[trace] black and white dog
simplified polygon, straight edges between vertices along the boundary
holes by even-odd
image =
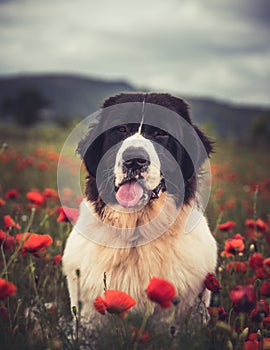
[[[180,297],[179,311],[184,313],[192,306],[204,288],[203,283],[207,273],[215,271],[217,254],[216,243],[209,230],[206,220],[202,214],[198,221],[187,233],[186,229],[195,207],[198,213],[196,194],[201,166],[212,151],[212,143],[204,133],[192,123],[186,102],[168,94],[148,93],[125,93],[106,99],[98,116],[98,123],[91,128],[85,138],[79,143],[78,150],[82,157],[88,173],[86,188],[86,197],[81,205],[79,220],[68,238],[63,258],[64,272],[67,276],[68,286],[72,306],[78,304],[78,285],[75,270],[80,269],[80,296],[83,317],[91,317],[94,311],[93,302],[95,298],[103,293],[103,276],[106,272],[108,288],[120,290],[130,294],[138,303],[139,307],[144,305],[146,299],[145,288],[152,277],[161,277],[174,284]],[[209,301],[209,293],[204,291],[203,297],[207,305]]]

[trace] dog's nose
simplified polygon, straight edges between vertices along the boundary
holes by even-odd
[[[124,151],[122,156],[123,160],[123,165],[128,169],[140,169],[150,164],[149,157],[149,156],[145,150],[146,149],[140,148],[130,147]]]
[[[149,164],[149,161],[146,160],[141,158],[134,158],[124,162],[124,166],[127,168],[138,169],[140,169]]]

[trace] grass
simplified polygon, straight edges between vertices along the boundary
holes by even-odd
[[[269,345],[270,329],[265,319],[269,316],[269,308],[257,310],[257,318],[252,316],[253,308],[256,312],[256,303],[262,299],[268,303],[269,296],[261,287],[270,281],[269,252],[269,199],[270,195],[269,156],[268,149],[260,149],[226,140],[218,140],[215,153],[211,161],[212,177],[212,191],[206,211],[210,227],[219,245],[219,260],[216,276],[222,290],[213,293],[210,323],[206,324],[186,318],[179,329],[174,333],[169,322],[170,316],[161,320],[150,316],[146,325],[144,338],[139,338],[133,327],[139,329],[145,314],[130,312],[124,321],[115,315],[106,315],[108,322],[107,326],[98,326],[95,330],[80,332],[79,338],[74,330],[65,280],[62,275],[61,264],[56,258],[62,255],[66,239],[72,227],[68,221],[59,219],[61,204],[74,208],[80,199],[72,190],[62,189],[61,197],[63,204],[53,190],[57,190],[56,170],[60,150],[71,129],[62,130],[58,127],[41,127],[23,130],[9,126],[0,132],[0,141],[3,146],[0,152],[0,169],[1,175],[0,200],[0,230],[15,240],[19,233],[28,232],[52,236],[53,243],[42,248],[24,249],[26,243],[17,239],[16,244],[7,250],[7,236],[1,240],[0,268],[1,278],[14,284],[18,290],[9,297],[1,297],[1,284],[0,289],[0,329],[1,349],[132,349],[267,349]],[[241,298],[240,312],[231,297],[231,292],[235,286],[252,285],[257,300],[249,300],[249,295],[244,293]],[[224,245],[238,233],[242,234],[244,249],[236,245],[230,256],[222,256],[221,252],[226,250]],[[26,197],[32,190],[44,199],[41,204]],[[226,230],[220,230],[218,225],[232,220],[235,226]],[[7,227],[3,217],[10,216],[14,221],[14,225]],[[18,196],[11,198],[7,192],[13,189],[18,190]],[[254,221],[256,225],[250,229],[246,222],[247,218]],[[236,263],[242,263],[242,271],[236,268]],[[257,219],[261,219],[265,226],[256,224]],[[68,168],[72,176],[72,167]]]

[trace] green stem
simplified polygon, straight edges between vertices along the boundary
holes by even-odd
[[[13,323],[12,328],[15,327],[19,314],[20,309],[22,305],[22,300],[20,299],[18,299],[17,305],[14,315],[13,319]]]
[[[1,277],[4,277],[8,282],[8,270],[6,258],[5,254],[4,249],[5,240],[4,240],[1,245],[1,253],[4,267],[2,272]],[[12,323],[11,318],[10,307],[9,298],[7,302],[8,310],[8,314],[10,329],[12,329]]]
[[[38,301],[40,300],[36,284],[35,277],[35,266],[33,260],[33,258],[31,254],[29,254],[29,258],[30,262],[29,265],[31,278],[34,291],[36,298],[37,302]]]
[[[253,217],[255,222],[257,218],[257,204],[259,189],[257,184],[255,191],[254,192],[253,208]],[[256,230],[256,227],[255,228]]]
[[[49,216],[48,214],[45,214],[38,227],[39,228],[43,226],[47,220]]]
[[[104,291],[108,290],[107,289],[107,279],[106,272],[104,272],[103,282],[104,286]]]
[[[173,306],[172,312],[171,313],[169,317],[167,322],[168,322],[169,325],[172,324],[173,320],[174,321],[176,310],[176,306]]]
[[[7,143],[3,143],[1,146],[0,150],[0,154],[4,153],[5,151],[8,147]]]
[[[242,311],[239,316],[240,322],[240,331],[242,332],[244,328],[245,320],[245,315]]]
[[[224,213],[222,212],[221,212],[218,217],[216,221],[215,228],[212,234],[213,234],[214,237],[216,237],[218,230],[218,225],[220,224]]]
[[[80,291],[80,269],[76,269],[77,285],[77,306],[76,310],[77,310],[75,317],[76,315],[76,347],[80,348],[79,347],[79,332],[81,316],[81,311],[82,307]]]
[[[232,314],[234,310],[233,311],[233,307],[229,310],[228,321],[228,325],[231,326],[231,324]]]
[[[8,274],[7,263],[5,254],[4,249],[5,240],[4,240],[1,245],[1,252],[3,263],[4,266],[3,271],[1,275],[2,278],[2,276],[6,279],[8,279]]]
[[[9,268],[12,264],[17,258],[20,251],[24,243],[24,242],[23,238],[19,243],[19,244],[12,255],[10,257],[7,263],[6,260],[7,259],[4,259],[4,268],[1,274],[0,273],[0,277],[3,277],[6,273],[6,277],[7,276]],[[3,256],[5,257],[5,255],[6,254],[2,253],[2,258]],[[2,251],[3,247],[1,244],[1,249]]]
[[[134,345],[133,350],[136,350],[138,346],[139,340],[143,333],[146,327],[149,316],[150,316],[152,311],[152,307],[151,303],[147,300],[147,307],[146,312],[142,321],[141,327],[140,328],[137,333],[137,338],[136,336]]]
[[[37,208],[33,207],[32,206],[31,213],[28,224],[25,230],[25,232],[28,232],[30,229],[32,225],[36,210],[36,209]]]

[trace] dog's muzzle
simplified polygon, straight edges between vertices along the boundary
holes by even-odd
[[[150,161],[149,156],[146,151],[142,148],[129,147],[129,148],[125,150],[122,156],[123,160],[123,173],[125,173],[127,177],[128,178],[137,177],[141,177],[141,173],[142,174],[147,171],[148,166],[150,165]]]
[[[123,152],[122,157],[123,162],[122,165],[123,179],[119,185],[119,186],[115,188],[116,192],[116,198],[119,204],[124,207],[128,208],[132,208],[138,206],[143,202],[147,202],[151,199],[157,198],[160,191],[166,189],[163,177],[160,182],[156,188],[152,189],[148,188],[146,180],[148,169],[150,165],[150,158],[148,154],[144,148],[138,147],[129,147]]]

